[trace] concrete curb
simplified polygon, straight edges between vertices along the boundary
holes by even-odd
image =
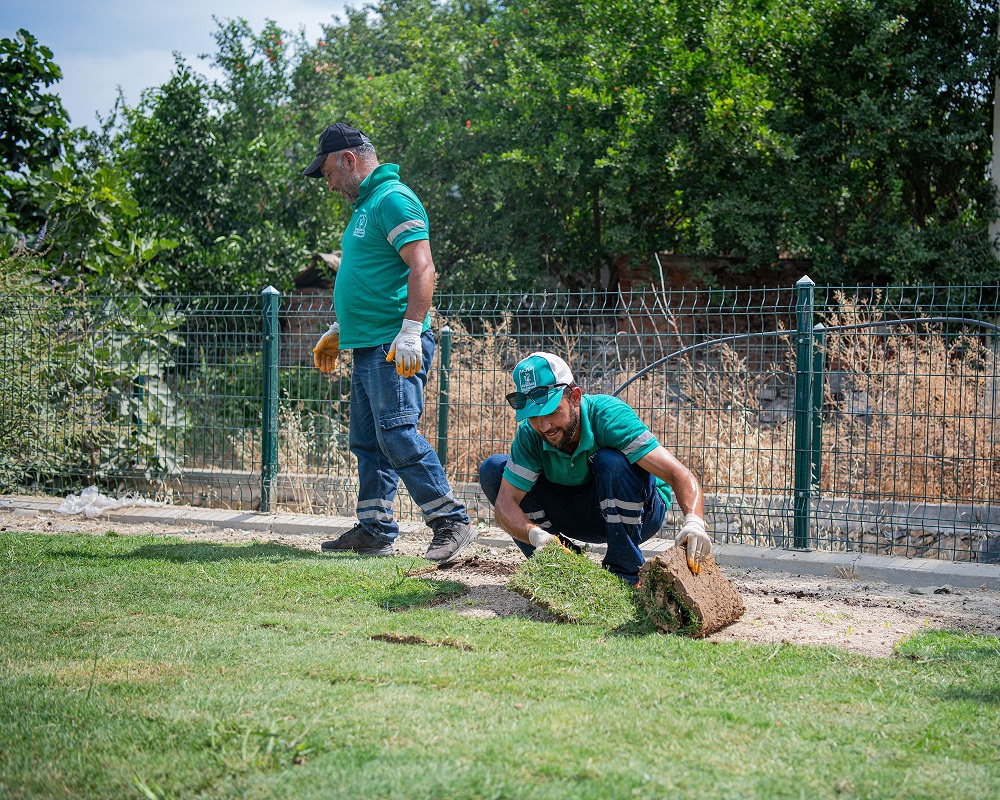
[[[954,562],[926,559],[913,559],[865,554],[821,551],[793,551],[733,544],[716,544],[711,551],[720,566],[832,578],[847,578],[869,583],[879,582],[914,587],[941,587],[945,585],[957,588],[1000,590],[1000,566],[965,562]],[[663,539],[646,541],[641,548],[645,558],[650,559],[671,548],[672,542]],[[480,536],[477,541],[481,545],[501,548],[513,546],[509,537],[502,533],[500,537],[490,535]],[[607,552],[605,545],[590,545],[590,551],[599,554]]]
[[[866,583],[877,582],[916,587],[940,587],[947,585],[957,588],[1000,590],[1000,565],[882,556],[867,554],[820,551],[796,551],[759,548],[733,544],[721,544],[712,549],[719,565],[834,578],[850,577]]]
[[[718,564],[723,566],[833,578],[851,577],[864,582],[878,582],[917,587],[939,587],[947,585],[957,588],[1000,590],[1000,565],[893,557],[854,553],[821,551],[797,551],[732,544],[717,544],[712,550]],[[112,522],[135,524],[196,525],[288,535],[316,535],[333,537],[351,528],[355,520],[346,517],[291,514],[269,514],[176,506],[134,506],[105,512],[100,518]],[[57,498],[12,498],[0,498],[0,510],[8,510],[21,517],[55,514],[62,501]],[[483,546],[504,549],[514,546],[509,536],[498,528],[491,528],[480,534],[476,542]],[[653,539],[640,548],[647,558],[654,557],[673,546],[669,539]],[[420,523],[400,523],[404,532],[418,531],[423,527]],[[607,551],[604,545],[592,545],[590,551],[601,554]]]

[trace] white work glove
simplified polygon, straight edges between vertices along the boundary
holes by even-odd
[[[530,544],[539,549],[554,541],[556,537],[539,527],[535,526],[529,530],[528,537]]]
[[[686,543],[686,555],[688,565],[694,575],[700,574],[702,563],[711,551],[712,541],[707,533],[704,520],[696,514],[691,513],[685,516],[681,529],[675,539],[675,546],[682,546]]]
[[[314,365],[323,373],[328,373],[333,371],[339,356],[339,323],[335,321],[319,340],[312,350],[314,357]]]
[[[401,329],[390,346],[387,356],[386,362],[395,360],[397,374],[403,377],[412,377],[420,370],[422,363],[422,351],[421,344],[422,322],[411,320],[403,318]]]

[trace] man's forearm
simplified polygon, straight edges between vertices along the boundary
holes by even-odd
[[[436,276],[436,272],[431,255],[429,243],[425,240],[405,244],[399,253],[410,270],[407,281],[407,305],[403,316],[407,319],[423,322],[431,306]]]
[[[416,277],[413,269],[411,271],[407,289],[407,305],[403,316],[407,319],[423,322],[430,308],[433,295],[434,283],[434,272],[432,267],[429,278],[425,275]]]
[[[678,481],[676,486],[671,484],[674,495],[681,509],[684,514],[695,514],[704,517],[704,499],[699,486],[696,480],[687,481],[682,479]]]
[[[685,515],[693,513],[700,516],[704,516],[704,500],[700,485],[693,473],[661,446],[657,447],[638,460],[636,464],[665,482],[670,486],[679,506]]]
[[[504,503],[502,499],[498,499],[495,509],[495,517],[501,528],[514,538],[525,543],[529,543],[528,533],[534,526],[517,504],[512,507],[508,503]]]

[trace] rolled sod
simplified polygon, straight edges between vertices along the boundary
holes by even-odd
[[[570,552],[556,542],[539,549],[511,575],[508,588],[548,611],[561,620],[574,623],[602,625],[614,628],[633,621],[644,614],[635,589],[584,555]]]
[[[710,634],[738,620],[746,610],[742,599],[734,583],[724,576],[711,555],[704,561],[699,575],[694,575],[687,564],[684,547],[675,547],[644,564],[640,571],[640,596],[652,621],[663,631],[699,638]]]

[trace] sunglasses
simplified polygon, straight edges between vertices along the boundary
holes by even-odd
[[[516,410],[520,410],[524,408],[529,400],[536,405],[544,405],[552,396],[553,392],[562,390],[570,385],[562,382],[551,386],[537,387],[525,393],[515,391],[506,395],[506,399],[510,406]]]

